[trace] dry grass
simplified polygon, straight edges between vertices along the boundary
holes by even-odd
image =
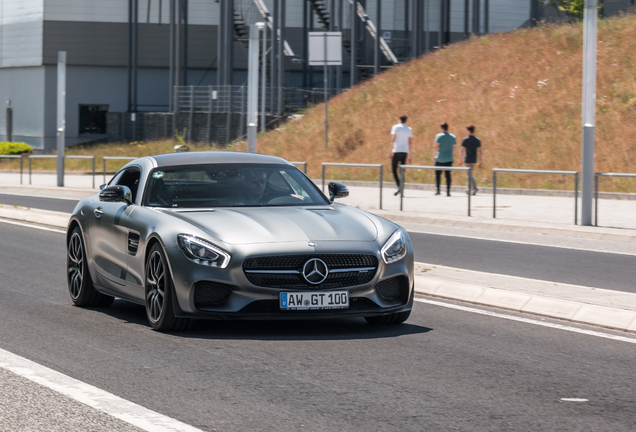
[[[528,169],[580,170],[581,145],[582,25],[547,25],[536,29],[521,29],[508,33],[476,38],[424,56],[387,72],[333,99],[330,103],[330,147],[324,148],[324,106],[318,106],[300,119],[259,139],[258,146],[260,152],[308,162],[310,176],[319,176],[320,162],[384,163],[388,181],[390,165],[387,156],[390,138],[389,131],[399,115],[407,114],[415,135],[413,163],[429,165],[433,162],[433,140],[440,123],[447,121],[458,138],[465,136],[465,125],[474,124],[484,147],[484,168],[477,173],[480,185],[490,185],[493,167]],[[636,16],[630,15],[603,20],[599,23],[596,164],[596,171],[636,172],[636,26]],[[543,188],[552,189],[571,188],[571,178],[538,176],[502,175],[498,182],[503,187]],[[604,190],[635,191],[636,184],[633,180],[604,180]],[[364,176],[370,180],[376,175],[370,171],[334,171],[330,177]]]

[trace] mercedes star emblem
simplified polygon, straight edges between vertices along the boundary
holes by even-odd
[[[316,285],[322,283],[326,279],[328,274],[328,270],[327,266],[324,261],[317,258],[312,258],[305,263],[302,274],[306,281],[312,284]]]

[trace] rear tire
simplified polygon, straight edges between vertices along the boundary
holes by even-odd
[[[146,262],[145,273],[145,303],[147,316],[152,329],[163,332],[178,331],[182,331],[191,328],[193,322],[189,319],[175,317],[172,298],[173,286],[172,280],[163,250],[159,244],[155,244],[151,249]]]
[[[411,313],[411,310],[407,311],[395,313],[379,316],[365,317],[365,319],[369,324],[376,325],[395,325],[403,323],[408,319]]]
[[[113,303],[114,297],[100,293],[94,288],[88,267],[82,233],[79,227],[75,227],[71,235],[67,245],[67,282],[69,293],[74,304],[80,307],[85,307],[108,306]]]

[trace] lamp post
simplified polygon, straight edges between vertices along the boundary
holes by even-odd
[[[581,176],[581,225],[592,226],[592,208],[594,180],[595,116],[596,82],[597,46],[598,0],[585,0],[584,21],[583,73],[582,106],[582,153]]]
[[[258,92],[259,52],[260,32],[264,27],[264,23],[259,22],[249,27],[248,65],[248,90],[247,125],[248,152],[252,153],[256,153],[256,144],[258,109]]]

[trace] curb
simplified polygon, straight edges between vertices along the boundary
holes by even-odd
[[[447,299],[500,308],[525,313],[560,319],[577,323],[599,326],[621,331],[636,332],[636,311],[632,311],[564,300],[518,293],[501,289],[484,287],[456,282],[446,282],[435,279],[419,276],[415,276],[415,293]]]
[[[0,218],[4,218],[14,220],[44,225],[62,228],[66,228],[68,225],[70,217],[70,213],[59,212],[37,209],[29,209],[29,208],[0,205]]]

